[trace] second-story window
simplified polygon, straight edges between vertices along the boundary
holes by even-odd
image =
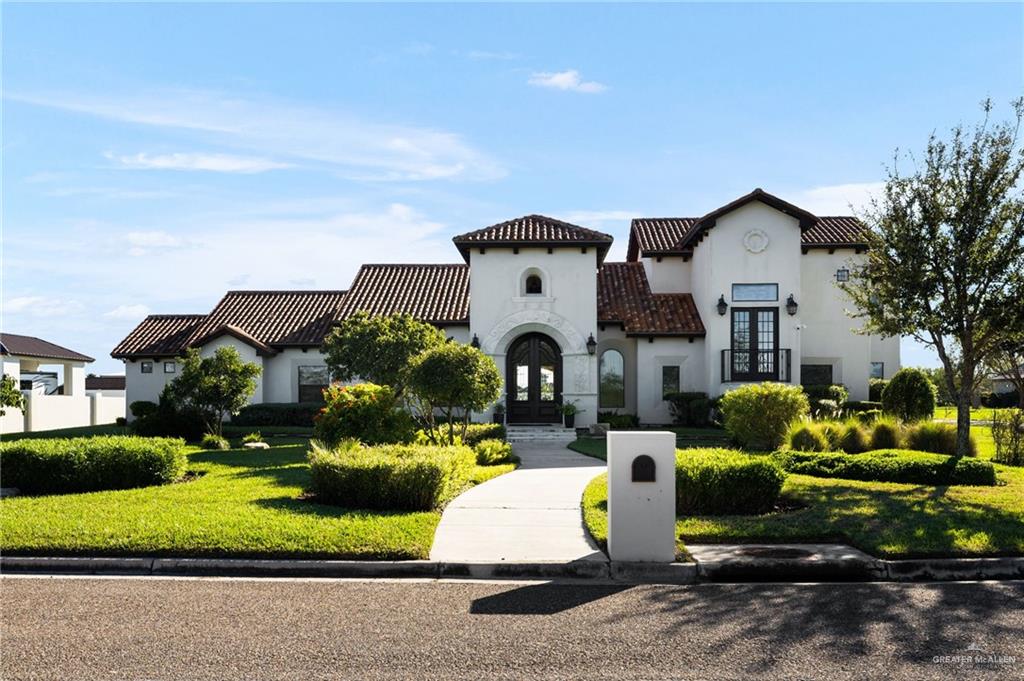
[[[543,295],[543,286],[541,277],[535,274],[531,274],[526,278],[525,287],[525,293],[528,295]]]
[[[845,268],[837,269],[836,276],[836,282],[845,282],[849,281],[849,270]]]

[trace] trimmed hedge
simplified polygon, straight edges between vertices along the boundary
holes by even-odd
[[[773,382],[765,382],[758,384],[748,384],[725,393],[719,400],[726,431],[745,448],[755,450],[775,450],[782,444],[790,424],[809,412],[808,398],[799,387]]]
[[[739,451],[724,449],[689,449],[676,451],[676,514],[702,515],[757,514],[771,510],[777,503],[786,474],[779,465],[767,457],[754,457]]]
[[[5,486],[16,487],[24,494],[56,494],[133,488],[170,483],[183,477],[186,464],[185,443],[179,439],[126,436],[97,436],[66,439],[29,439],[0,443],[0,465]]]
[[[310,490],[318,502],[352,508],[391,510],[431,510],[439,508],[461,491],[469,482],[476,460],[474,450],[465,446],[442,447],[415,445],[387,445],[364,447],[349,439],[330,449],[314,440],[308,454],[311,476]]]
[[[312,428],[316,417],[325,406],[324,402],[302,402],[300,403],[264,403],[247,405],[231,418],[231,424],[239,426],[299,426]]]
[[[829,478],[932,485],[995,485],[995,469],[990,463],[973,459],[963,459],[957,460],[953,457],[907,450],[888,449],[856,454],[783,451],[777,452],[771,457],[790,473]]]
[[[488,439],[479,442],[474,447],[477,465],[486,466],[504,464],[514,461],[514,458],[511,444],[499,439]]]

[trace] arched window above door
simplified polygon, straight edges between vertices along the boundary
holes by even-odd
[[[522,272],[520,276],[519,291],[519,296],[550,296],[547,284],[547,278],[544,272],[537,268],[532,267]]]
[[[599,406],[603,408],[625,408],[624,363],[623,355],[617,350],[608,349],[601,354],[599,362]]]
[[[528,295],[543,295],[543,286],[541,277],[535,274],[532,274],[526,277],[525,292]]]

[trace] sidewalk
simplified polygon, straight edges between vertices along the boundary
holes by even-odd
[[[430,556],[431,561],[468,563],[606,561],[606,557],[592,541],[584,528],[580,506],[584,487],[606,469],[603,462],[576,453],[559,444],[517,443],[513,449],[523,462],[520,468],[469,490],[452,501],[445,510],[436,532]]]

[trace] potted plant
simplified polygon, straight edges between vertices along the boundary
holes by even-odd
[[[577,407],[575,401],[571,401],[561,405],[560,410],[563,416],[565,428],[574,428],[575,416],[580,411]]]
[[[504,424],[505,418],[505,406],[502,402],[498,402],[494,407],[492,419],[494,424],[498,424],[500,425]]]

